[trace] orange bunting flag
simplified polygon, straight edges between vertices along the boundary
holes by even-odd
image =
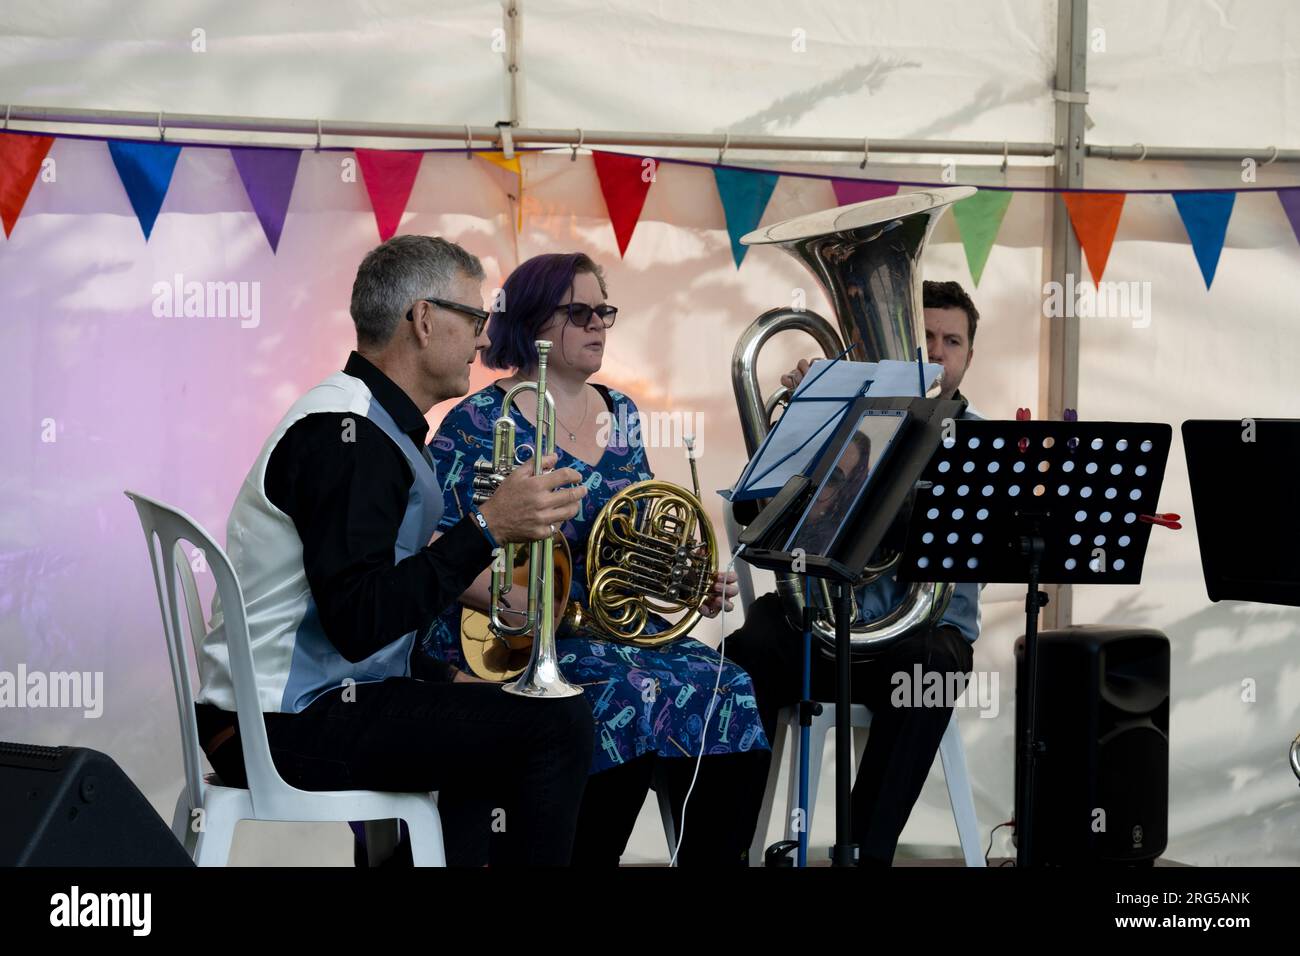
[[[1077,238],[1084,252],[1095,284],[1101,281],[1125,202],[1125,193],[1066,192],[1060,195],[1067,210]]]

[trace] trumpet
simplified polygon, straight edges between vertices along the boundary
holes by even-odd
[[[567,682],[559,670],[555,643],[556,557],[554,536],[529,543],[527,607],[522,623],[508,624],[501,612],[509,606],[502,600],[513,588],[517,546],[506,543],[493,558],[488,616],[492,634],[509,649],[511,639],[531,635],[531,652],[527,663],[517,680],[504,686],[506,693],[535,698],[563,698],[583,694],[582,689]],[[534,474],[542,475],[542,458],[555,450],[555,404],[546,390],[547,355],[553,343],[540,339],[535,342],[538,354],[537,381],[518,383],[505,394],[502,414],[493,425],[493,461],[477,461],[474,466],[474,502],[481,505],[516,465],[516,427],[509,411],[516,396],[531,390],[537,397],[536,431],[532,459]],[[480,642],[478,650],[482,653],[485,643]],[[562,593],[567,594],[567,582]]]

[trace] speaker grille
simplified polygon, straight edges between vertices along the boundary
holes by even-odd
[[[0,761],[11,765],[37,767],[43,763],[53,765],[60,763],[66,754],[67,748],[62,746],[54,747],[0,741]]]

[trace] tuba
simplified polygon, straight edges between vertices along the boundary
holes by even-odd
[[[921,295],[920,257],[931,231],[948,205],[974,194],[973,187],[952,187],[873,200],[802,216],[749,233],[740,240],[745,245],[775,245],[802,262],[822,284],[835,312],[839,331],[824,317],[804,309],[772,309],[755,319],[738,340],[732,359],[732,379],[748,455],[753,455],[771,427],[773,413],[789,399],[789,389],[780,388],[764,399],[757,378],[758,353],[777,332],[799,330],[811,336],[829,359],[843,354],[851,361],[912,360],[925,342]],[[951,584],[913,582],[897,606],[871,623],[854,623],[851,629],[852,658],[858,661],[921,628],[939,623],[954,590]],[[834,657],[835,630],[828,582],[813,581],[814,631],[824,652]],[[779,573],[776,586],[790,623],[801,630],[805,604],[802,575]],[[900,554],[877,555],[858,583],[864,585],[893,572]]]
[[[521,696],[546,699],[570,697],[583,693],[582,689],[567,682],[559,671],[555,641],[556,563],[555,536],[529,543],[529,558],[526,566],[527,608],[522,623],[508,624],[502,616],[503,598],[513,587],[517,568],[515,546],[507,543],[493,559],[488,617],[490,634],[467,630],[462,622],[462,648],[467,662],[480,674],[491,676],[505,662],[509,677],[519,672],[518,679],[504,687],[504,691]],[[516,395],[533,390],[537,397],[536,432],[532,460],[535,475],[542,473],[542,459],[555,449],[555,404],[546,390],[547,355],[553,343],[539,339],[536,343],[538,354],[537,382],[521,382],[508,391],[503,402],[503,413],[493,425],[493,460],[474,463],[474,503],[483,503],[516,465],[516,428],[509,412]],[[530,654],[521,672],[515,671],[511,657],[524,648],[515,641],[526,636]],[[565,580],[562,593],[567,596],[568,586]]]

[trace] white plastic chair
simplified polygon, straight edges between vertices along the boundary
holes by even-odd
[[[980,844],[978,824],[957,718],[955,710],[940,743],[939,752],[965,864],[970,867],[984,867],[986,863]],[[783,754],[788,739],[790,752],[785,839],[797,840],[793,811],[798,801],[800,732],[797,706],[781,709],[772,746],[772,760],[759,817],[759,822],[750,853],[751,865],[762,865],[764,844],[773,808]],[[813,811],[816,805],[823,756],[828,734],[836,725],[836,704],[823,702],[821,714],[813,718],[810,732],[808,809],[804,824],[805,832],[811,834]],[[872,714],[866,706],[856,704],[851,706],[850,719],[854,729],[855,769],[860,763]]]
[[[408,825],[415,866],[446,866],[442,833],[435,794],[355,790],[318,792],[300,790],[285,783],[273,764],[257,693],[242,590],[226,553],[196,522],[180,511],[138,493],[127,491],[139,514],[149,549],[162,616],[180,723],[186,781],[177,801],[171,829],[201,867],[226,865],[236,824],[243,820],[291,822],[327,822],[366,821],[370,860],[382,859],[396,843],[397,828],[391,821],[402,820]],[[183,597],[191,641],[196,649],[205,632],[203,613],[184,541],[200,547],[214,579],[225,626],[248,788],[241,789],[223,785],[213,773],[204,777],[194,704],[189,653],[181,631],[180,606]],[[176,583],[179,578],[182,596],[178,597]]]

